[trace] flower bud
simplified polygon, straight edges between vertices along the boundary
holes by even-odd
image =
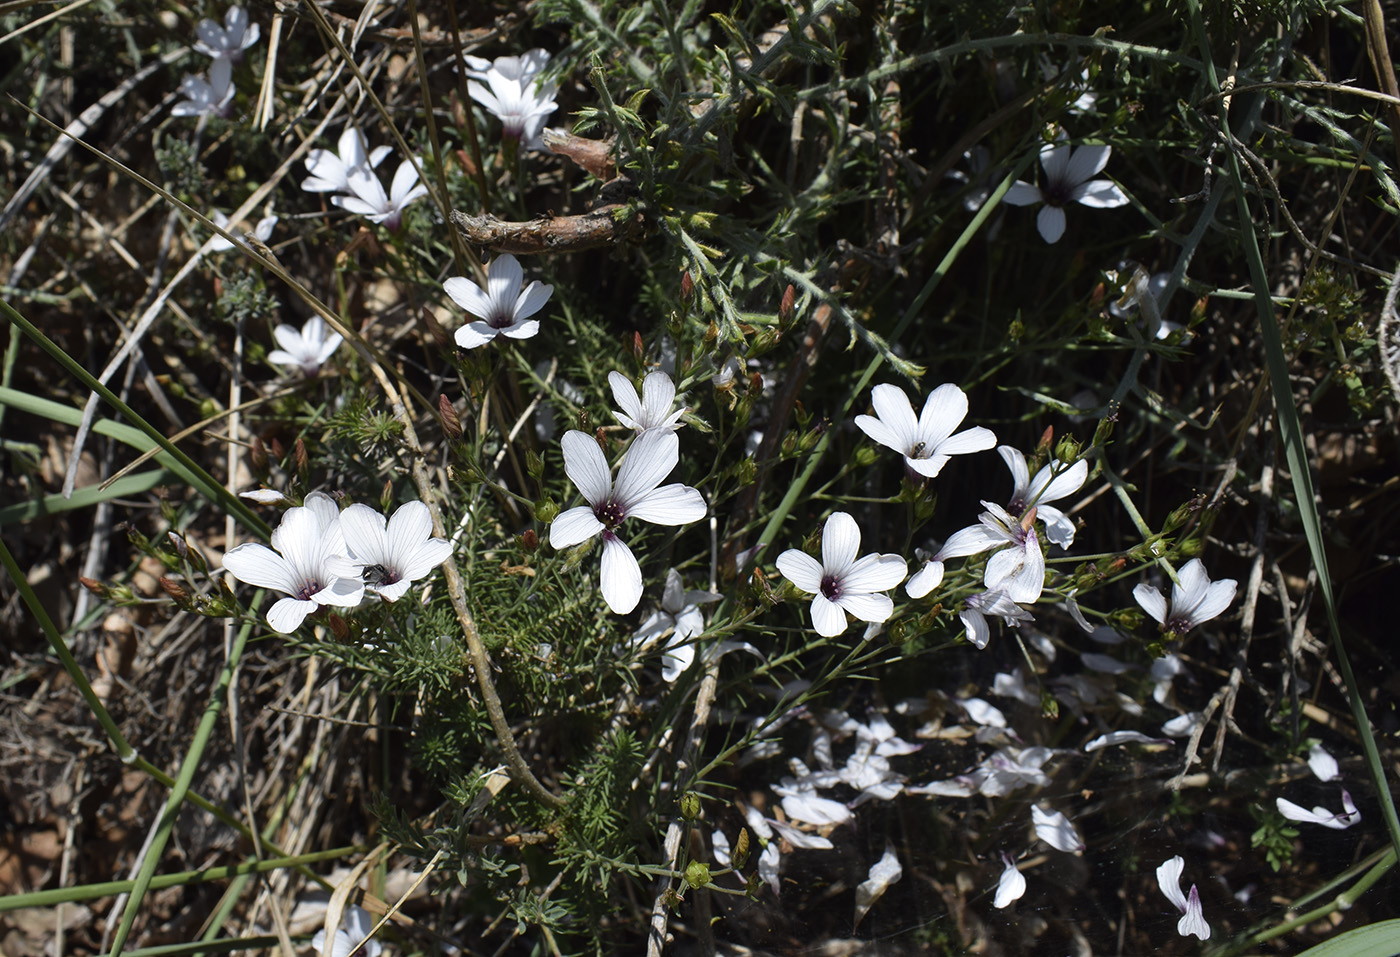
[[[544,468],[544,462],[541,456],[533,450],[528,450],[526,457],[526,472],[538,481],[542,479]]]
[[[190,610],[191,604],[189,592],[175,581],[162,575],[157,581],[164,592],[183,610]]]
[[[394,500],[391,480],[386,479],[381,491],[380,500],[380,511],[386,515],[390,513]]]
[[[706,886],[710,883],[710,872],[708,863],[693,860],[686,868],[685,879],[689,886],[696,889]]]
[[[269,443],[268,450],[271,458],[279,463],[285,461],[285,449],[281,442],[274,436]]]
[[[187,560],[189,553],[188,546],[184,538],[172,530],[167,532],[167,538],[176,550],[176,552],[182,560]]]
[[[686,792],[682,797],[680,801],[680,808],[681,816],[688,821],[694,821],[699,817],[701,810],[701,803],[699,795],[694,792]]]
[[[250,450],[250,465],[255,474],[265,477],[269,468],[269,460],[267,448],[260,437],[255,436],[252,440]]]
[[[304,486],[309,478],[309,455],[304,441],[302,437],[298,436],[295,442],[294,450],[296,466],[297,471]]]
[[[736,475],[736,480],[740,486],[747,486],[751,485],[756,481],[757,471],[757,466],[753,459],[747,457],[738,464]]]
[[[327,624],[337,640],[341,642],[347,641],[350,636],[350,629],[345,619],[332,611],[327,614]]]
[[[755,898],[763,885],[763,881],[756,869],[750,876],[746,884],[745,893],[749,898]]]
[[[539,544],[538,536],[534,529],[526,529],[517,539],[519,546],[524,550],[529,551],[533,551],[537,549]]]
[[[689,270],[685,270],[682,274],[680,282],[680,292],[681,298],[688,303],[694,294],[694,284]]]
[[[453,404],[445,394],[440,394],[438,402],[438,407],[444,433],[449,440],[455,441],[461,439],[463,432],[460,418]]]
[[[533,505],[533,512],[536,520],[546,524],[554,521],[560,513],[560,508],[551,498],[545,498],[536,501]]]
[[[107,599],[109,591],[106,585],[101,582],[94,579],[83,576],[79,576],[80,583],[88,590],[99,597]]]
[[[634,330],[630,344],[635,359],[640,362],[644,359],[645,353],[645,349],[642,337],[639,331]]]
[[[425,305],[422,309],[422,316],[424,324],[435,344],[440,349],[446,350],[452,345],[452,341],[447,332],[438,321],[432,310]]]
[[[785,324],[789,323],[793,320],[795,313],[795,288],[790,282],[787,286],[783,294],[778,311],[778,317],[781,323]]]
[[[762,329],[753,337],[745,354],[747,359],[757,358],[768,352],[782,340],[782,334],[780,329],[769,327]]]
[[[739,869],[746,864],[750,848],[750,838],[747,828],[741,828],[731,853],[731,863],[734,868]]]
[[[1055,446],[1055,458],[1065,465],[1072,465],[1080,459],[1082,452],[1081,446],[1072,435],[1064,435]]]

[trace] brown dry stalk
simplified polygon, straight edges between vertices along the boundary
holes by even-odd
[[[619,219],[616,214],[627,209],[627,205],[614,203],[582,214],[563,216],[543,217],[527,222],[510,222],[501,220],[489,214],[473,215],[453,209],[450,219],[468,243],[500,253],[531,254],[550,252],[571,252],[612,245],[637,239],[643,231],[644,221],[640,212],[634,212]]]

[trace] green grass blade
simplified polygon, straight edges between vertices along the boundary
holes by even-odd
[[[59,493],[50,494],[36,500],[0,508],[0,527],[33,520],[45,516],[93,506],[102,502],[147,491],[159,485],[171,483],[177,478],[172,470],[155,469],[123,477],[103,490],[95,485],[76,489],[71,497],[66,497]]]

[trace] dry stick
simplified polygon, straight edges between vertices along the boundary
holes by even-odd
[[[541,802],[557,809],[565,804],[564,799],[547,789],[533,774],[520,753],[490,675],[492,665],[467,604],[463,580],[454,560],[450,555],[442,565],[448,595],[465,637],[483,701],[498,742],[514,778]],[[446,528],[424,462],[424,455],[410,415],[399,391],[377,360],[369,359],[369,366],[391,403],[392,413],[403,424],[405,441],[412,456],[411,476],[420,498],[430,511],[435,535],[444,537]]]
[[[1390,98],[1392,134],[1400,125],[1400,89],[1388,50],[1384,15],[1379,0],[1363,0],[1362,7],[1366,30],[1367,54],[1377,78],[1378,84]],[[1397,163],[1400,167],[1400,142],[1395,143]]]
[[[701,745],[704,729],[707,724],[716,692],[720,658],[716,656],[708,665],[699,687],[688,737],[676,769],[677,782],[691,768]],[[660,957],[664,948],[667,923],[666,897],[671,887],[671,877],[664,876],[657,879],[646,953],[648,957]],[[683,833],[688,830],[689,824],[676,816],[669,824],[664,842],[664,858],[661,866],[673,871],[677,862]]]

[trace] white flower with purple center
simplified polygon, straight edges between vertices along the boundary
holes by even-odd
[[[271,537],[271,548],[260,543],[246,543],[226,552],[223,563],[225,570],[244,583],[283,592],[288,596],[277,601],[267,613],[267,623],[277,632],[287,634],[299,627],[307,616],[325,606],[354,607],[360,604],[364,591],[357,565],[348,558],[337,506],[332,498],[321,491],[306,495],[305,505],[288,509]]]
[[[173,116],[227,115],[235,92],[232,82],[232,63],[227,57],[218,57],[211,62],[207,81],[203,76],[188,75],[181,81],[180,92],[185,98],[175,104],[171,111]]]
[[[1095,208],[1114,208],[1128,204],[1129,199],[1116,184],[1107,179],[1093,179],[1105,166],[1111,154],[1111,147],[1086,145],[1075,148],[1059,141],[1043,146],[1040,151],[1040,159],[1044,174],[1041,187],[1017,180],[1002,199],[1008,204],[1018,206],[1044,204],[1037,218],[1038,231],[1047,243],[1053,244],[1061,238],[1066,228],[1064,206],[1072,202]]]
[[[530,338],[538,334],[539,320],[530,318],[542,308],[552,295],[553,286],[534,281],[522,289],[523,269],[512,254],[501,254],[487,266],[487,289],[483,291],[478,284],[464,277],[451,277],[444,282],[444,289],[457,305],[476,318],[457,329],[454,336],[456,344],[463,349],[477,348],[489,342],[498,335],[516,339]]]
[[[682,407],[672,412],[676,391],[671,377],[661,370],[653,370],[643,380],[640,395],[630,380],[619,372],[610,372],[608,378],[614,398],[621,410],[611,413],[620,424],[639,433],[655,429],[675,432],[681,426],[680,419],[686,410]]]
[[[1180,638],[1195,627],[1218,616],[1230,605],[1236,595],[1238,584],[1236,580],[1226,579],[1212,582],[1199,559],[1191,559],[1178,572],[1178,580],[1173,586],[1170,607],[1159,590],[1145,583],[1137,585],[1132,592],[1135,600],[1160,626],[1163,633]]]
[[[907,574],[907,565],[902,555],[873,553],[859,558],[860,532],[855,520],[846,512],[834,512],[825,523],[822,539],[822,562],[798,549],[788,549],[777,558],[777,565],[782,574],[799,589],[812,594],[811,615],[814,629],[823,637],[834,637],[843,633],[848,625],[846,612],[865,622],[884,622],[893,614],[893,601],[884,592],[897,586]]]
[[[312,175],[301,184],[302,190],[314,192],[344,192],[350,190],[349,177],[351,171],[360,168],[377,168],[392,152],[389,146],[380,146],[367,153],[367,142],[363,134],[353,126],[347,125],[338,140],[338,153],[320,148],[312,149],[304,160],[305,166]]]
[[[349,557],[361,566],[364,584],[387,601],[395,601],[406,593],[413,582],[425,577],[451,554],[452,546],[447,540],[432,537],[432,519],[428,508],[423,502],[413,501],[400,506],[387,521],[383,514],[365,504],[352,504],[341,513],[341,524]]]
[[[1007,513],[1020,520],[1029,508],[1036,509],[1036,517],[1044,523],[1047,540],[1066,549],[1072,545],[1075,532],[1074,522],[1059,509],[1048,504],[1075,493],[1084,485],[1088,475],[1088,462],[1082,459],[1070,466],[1054,459],[1044,466],[1031,479],[1024,454],[1013,447],[1002,445],[996,449],[1005,462],[1013,477],[1013,494],[1006,507]]]
[[[521,56],[498,57],[493,61],[471,56],[466,57],[469,96],[503,122],[503,135],[531,149],[543,149],[540,135],[547,119],[557,108],[554,98],[559,86],[554,83],[543,83],[539,77],[549,63],[549,54],[538,47]]]
[[[600,586],[604,598],[614,613],[627,614],[637,606],[643,592],[640,564],[615,531],[630,517],[661,525],[677,526],[697,521],[705,516],[707,508],[698,490],[678,483],[657,487],[677,465],[679,441],[674,433],[653,431],[639,435],[627,449],[614,482],[606,459],[593,436],[579,431],[568,431],[561,441],[566,473],[589,504],[569,509],[554,519],[549,530],[549,542],[557,549],[569,548],[601,533],[603,540]]]
[[[413,162],[405,159],[397,168],[388,194],[374,171],[364,165],[350,169],[347,175],[348,195],[336,195],[331,198],[332,203],[349,212],[359,214],[377,224],[382,224],[391,231],[397,231],[401,227],[403,212],[406,207],[427,194],[427,187],[419,181],[418,171]]]
[[[924,477],[931,478],[937,475],[952,455],[965,454],[992,448],[996,442],[995,434],[983,427],[974,427],[955,434],[954,430],[968,414],[967,395],[956,385],[945,382],[930,393],[917,420],[908,396],[902,389],[890,384],[876,385],[872,391],[871,400],[876,416],[858,415],[854,423],[873,440],[902,454],[908,467]]]
[[[274,350],[267,355],[268,361],[275,364],[297,368],[306,376],[315,376],[321,367],[344,341],[340,334],[327,329],[323,319],[319,315],[314,315],[298,330],[291,325],[281,324],[274,329],[274,336],[281,348]]]

